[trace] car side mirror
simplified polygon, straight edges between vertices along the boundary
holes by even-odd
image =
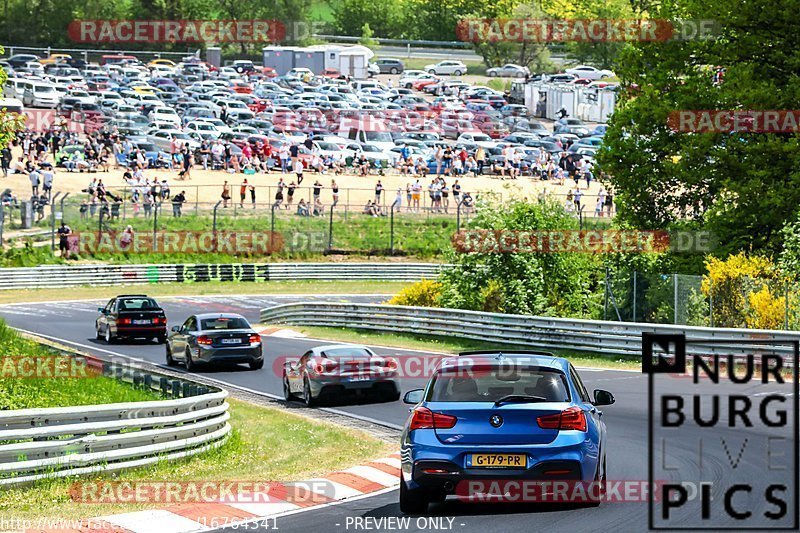
[[[593,393],[594,397],[593,405],[598,406],[610,405],[615,403],[615,399],[612,393],[608,391],[600,389],[595,389]]]
[[[106,312],[105,308],[101,307],[98,307],[97,309],[99,313],[106,314]]]
[[[171,329],[172,332],[178,332],[180,328],[179,326],[172,326]]]
[[[404,396],[403,401],[406,404],[416,405],[422,401],[424,393],[424,389],[416,389],[407,392]]]

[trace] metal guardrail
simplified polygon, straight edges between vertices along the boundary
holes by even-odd
[[[227,391],[91,357],[84,356],[87,366],[140,388],[153,390],[175,398],[158,401],[139,402],[41,409],[25,409],[0,412],[0,487],[27,485],[38,480],[101,472],[116,471],[191,456],[222,445],[230,433]]]
[[[424,277],[431,278],[436,277],[443,265],[423,263],[251,263],[229,264],[160,264],[100,265],[51,265],[27,268],[0,268],[0,289],[44,288],[86,285],[99,286],[167,282],[190,283],[212,281],[247,282],[264,282],[272,280],[331,280],[416,281]]]
[[[340,327],[460,338],[545,349],[577,351],[610,355],[642,356],[642,333],[683,334],[692,341],[719,341],[709,345],[695,344],[686,347],[689,353],[698,355],[729,354],[736,356],[762,352],[780,354],[787,360],[794,360],[794,348],[788,344],[778,345],[777,341],[800,342],[800,332],[700,327],[556,318],[490,313],[451,309],[343,303],[295,303],[264,309],[260,313],[261,323]]]

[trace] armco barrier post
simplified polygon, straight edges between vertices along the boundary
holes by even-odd
[[[394,218],[395,204],[393,203],[391,207],[390,214],[390,254],[393,255],[394,253]]]
[[[330,252],[332,249],[333,235],[333,216],[334,208],[332,204],[329,210],[329,230],[328,243],[327,250]]]
[[[216,237],[217,215],[217,209],[222,202],[220,199],[215,205],[213,209],[212,226],[212,233],[216,243]]]
[[[278,203],[273,203],[271,206],[271,219],[270,226],[269,247],[271,254],[273,250],[273,246],[275,227],[275,210]]]
[[[155,254],[157,247],[157,228],[158,214],[161,206],[163,202],[154,203],[153,231],[153,235],[152,250]]]
[[[51,251],[55,251],[55,204],[57,200],[61,193],[57,192],[52,196],[50,207],[51,205]],[[63,216],[63,209],[62,211],[62,218]]]

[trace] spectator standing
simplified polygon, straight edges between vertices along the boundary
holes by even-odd
[[[250,194],[252,206],[253,209],[256,209],[256,190],[254,185],[250,184],[248,187]]]
[[[32,190],[32,196],[38,196],[39,192],[39,188],[41,181],[41,175],[39,171],[34,169],[30,172],[29,177],[30,181]]]
[[[332,178],[331,185],[333,199],[331,207],[332,208],[337,206],[339,199],[339,187],[334,178],[333,180]]]
[[[4,177],[7,177],[12,159],[12,154],[10,148],[6,146],[2,150],[0,154],[0,163],[2,163],[2,169]]]
[[[227,179],[224,183],[222,191],[221,196],[223,203],[223,207],[227,208],[228,206],[228,202],[230,199],[230,188],[228,184],[228,183]]]
[[[240,187],[240,208],[244,208],[244,202],[246,198],[248,185],[248,181],[245,177]]]
[[[297,186],[293,180],[288,186],[287,189],[287,210],[290,209],[293,201],[293,196]]]
[[[314,184],[312,189],[313,193],[313,198],[315,205],[321,194],[322,184],[318,181],[320,180],[316,180]]]
[[[293,165],[295,174],[296,174],[297,180],[298,185],[302,184],[303,178],[303,163],[299,158],[295,158]]]
[[[376,185],[375,188],[375,202],[376,206],[381,204],[381,199],[383,191],[383,186],[381,180],[378,180]]]
[[[61,224],[57,231],[59,239],[59,244],[60,256],[64,258],[69,256],[69,237],[71,234],[71,228],[62,220]]]
[[[400,211],[400,210],[402,206],[402,198],[403,196],[401,187],[398,187],[396,192],[396,196],[394,201],[392,205],[392,210]]]
[[[51,167],[45,167],[41,173],[42,177],[43,196],[50,200],[51,194],[54,178],[54,173]]]
[[[175,195],[172,199],[173,217],[178,218],[182,217],[182,206],[186,201],[185,195],[185,191],[181,191],[179,194]]]

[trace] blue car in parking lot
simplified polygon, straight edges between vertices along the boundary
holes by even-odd
[[[403,513],[417,514],[425,512],[429,503],[445,500],[448,495],[454,495],[459,482],[503,480],[606,482],[606,429],[599,406],[614,404],[614,396],[607,391],[596,389],[591,398],[573,365],[566,359],[536,352],[496,352],[469,352],[443,359],[425,388],[409,391],[403,401],[414,405],[401,437],[401,469],[400,508]]]

